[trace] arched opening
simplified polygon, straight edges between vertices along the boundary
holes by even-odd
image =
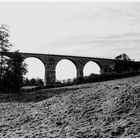
[[[101,69],[98,64],[92,61],[89,61],[84,67],[83,74],[84,72],[84,76],[89,76],[91,74],[100,74],[101,73]]]
[[[72,61],[66,59],[62,59],[64,60],[59,61],[56,67],[56,81],[58,82],[59,81],[63,83],[66,82],[72,82],[75,77],[76,79],[76,76],[77,72],[76,67]]]
[[[26,62],[27,66],[27,71],[28,71],[24,77],[24,86],[43,86],[44,84],[44,83],[45,67],[43,63],[40,59],[33,57],[28,57],[30,58],[26,58],[24,61],[25,64]]]

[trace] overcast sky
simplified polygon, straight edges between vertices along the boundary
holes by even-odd
[[[108,3],[110,2],[102,3],[104,2],[96,3],[59,3],[28,3],[23,3],[0,3],[0,24],[5,24],[9,25],[10,33],[11,37],[10,39],[13,45],[12,50],[19,50],[22,52],[41,53],[62,54],[71,55],[88,56],[95,57],[114,58],[118,55],[122,53],[126,53],[133,59],[140,61],[140,3],[121,3]],[[75,69],[72,69],[71,65],[68,66],[68,62],[66,62],[61,64],[56,67],[60,70],[56,70],[57,76],[56,74],[57,79],[64,79],[69,78],[77,74]],[[27,77],[31,78],[34,77],[41,77],[43,80],[44,74],[44,66],[40,66],[40,62],[35,63],[35,61],[30,59],[27,64],[30,65],[29,70]],[[95,66],[91,67],[87,67],[87,74],[90,70],[90,74],[94,70],[99,71],[99,68]],[[66,71],[67,76],[65,76],[64,71]]]
[[[14,46],[12,50],[19,50],[23,52],[48,53],[62,54],[100,57],[113,58],[121,53],[127,53],[130,57],[140,61],[140,3],[88,3],[60,3],[0,3],[0,20],[1,24],[8,24],[10,28],[11,41]]]

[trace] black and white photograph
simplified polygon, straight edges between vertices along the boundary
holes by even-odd
[[[78,1],[74,1],[22,1],[14,1],[8,2],[0,1],[0,139],[5,138],[97,138],[140,138],[140,2],[132,1],[121,2],[101,1]]]

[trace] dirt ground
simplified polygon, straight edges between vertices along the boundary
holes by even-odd
[[[113,138],[111,137],[117,138],[122,137],[120,138],[128,137],[135,138],[140,137],[140,76],[135,76],[135,77],[96,83],[71,86],[70,87],[42,90],[37,92],[22,94],[17,96],[15,95],[0,95],[0,137],[3,138],[41,138],[46,137],[53,138],[57,137],[61,138],[65,137],[70,138],[77,138],[75,137],[84,138]]]

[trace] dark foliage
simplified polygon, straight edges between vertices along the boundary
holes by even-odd
[[[44,83],[42,79],[36,78],[38,79],[34,78],[30,79],[26,78],[23,80],[23,86],[44,86]]]
[[[84,78],[79,78],[75,79],[74,83],[77,84],[87,83],[98,82],[112,80],[116,79],[129,77],[139,75],[140,73],[138,72],[127,72],[123,73],[108,73],[99,75],[97,74],[91,74],[90,76],[82,77]]]
[[[9,33],[8,26],[6,25],[0,25],[0,90],[2,93],[4,81],[3,77],[4,78],[6,73],[10,73],[6,70],[8,70],[8,62],[9,58],[3,55],[2,52],[8,52],[11,46],[12,46],[9,41],[9,35],[8,31]]]
[[[115,57],[115,59],[120,60],[128,61],[132,61],[126,53],[122,53],[124,54],[121,54]]]
[[[8,68],[6,72],[3,76],[3,87],[2,87],[4,92],[11,92],[18,93],[20,90],[23,83],[23,75],[27,72],[26,69],[26,64],[24,63],[23,62],[24,59],[23,58],[21,55],[22,54],[17,53],[19,52],[17,51],[13,53],[8,61]]]
[[[138,71],[138,69],[135,63],[132,63],[135,61],[132,59],[130,59],[128,55],[124,53],[122,54],[121,54],[114,58],[117,60],[123,60],[121,61],[116,61],[115,68],[114,67],[115,72],[119,73],[130,72],[134,72]]]
[[[23,80],[23,76],[26,72],[26,64],[24,63],[23,62],[24,59],[23,58],[17,51],[13,53],[9,56],[8,57],[2,54],[4,53],[9,52],[11,46],[12,46],[10,42],[9,41],[9,31],[6,25],[0,25],[0,92],[12,92],[16,93],[20,91],[22,84]]]

